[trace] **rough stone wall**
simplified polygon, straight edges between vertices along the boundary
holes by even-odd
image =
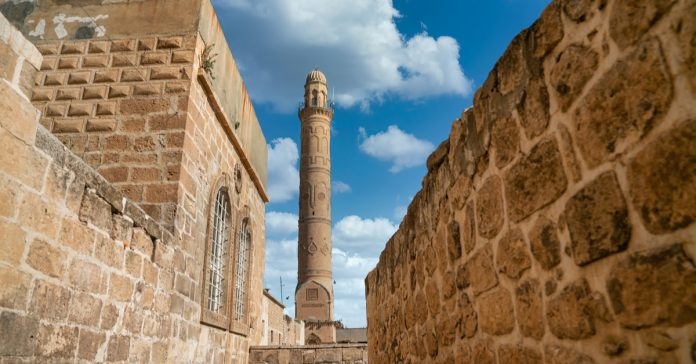
[[[368,363],[367,344],[320,344],[322,345],[298,346],[276,346],[254,347],[250,347],[250,355],[249,364],[303,364],[322,363],[355,364],[364,364]]]
[[[690,363],[696,361],[696,109],[696,0],[558,0],[549,5],[537,22],[514,39],[474,98],[474,105],[454,122],[449,138],[428,159],[428,173],[397,233],[389,240],[376,268],[366,278],[369,354],[371,362],[512,363]]]
[[[0,53],[0,190],[0,233],[3,237],[0,255],[0,362],[74,361],[93,362],[133,361],[146,362],[247,362],[249,346],[259,342],[262,333],[256,326],[261,295],[265,249],[264,198],[244,166],[237,168],[244,156],[224,125],[224,115],[205,75],[193,78],[192,94],[187,98],[171,97],[187,105],[182,128],[188,132],[181,142],[181,171],[194,171],[193,186],[182,179],[175,200],[177,207],[176,227],[164,226],[87,164],[40,124],[39,112],[29,103],[23,75],[37,72],[23,69],[28,65],[41,66],[41,54],[0,16],[1,46],[12,51]],[[201,324],[202,281],[209,212],[208,199],[214,186],[212,181],[224,172],[233,176],[234,238],[242,215],[250,219],[252,242],[247,286],[249,311],[241,334]],[[197,38],[196,46],[199,50],[203,43]]]

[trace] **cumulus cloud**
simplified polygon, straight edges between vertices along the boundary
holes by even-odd
[[[361,151],[371,156],[383,161],[387,161],[391,163],[390,172],[397,173],[404,169],[418,166],[424,164],[429,154],[434,150],[435,146],[428,141],[419,139],[413,135],[404,132],[395,125],[390,125],[387,130],[373,135],[368,135],[363,127],[359,128],[359,133],[362,140],[359,147]]]
[[[386,242],[394,233],[399,226],[393,224],[388,218],[363,218],[355,215],[351,215],[343,218],[334,225],[332,232],[332,239],[334,247],[350,252],[359,252],[378,255],[384,247]]]
[[[299,172],[297,166],[299,155],[297,144],[291,138],[277,138],[272,141],[268,148],[268,192],[272,202],[283,202],[288,201],[298,194],[299,188]]]
[[[336,180],[332,182],[332,192],[336,194],[347,193],[351,191],[351,186],[341,181]]]
[[[400,15],[390,0],[269,0],[263,1],[239,0],[216,0],[215,3],[233,53],[241,69],[253,99],[257,102],[272,104],[277,111],[291,112],[303,94],[304,77],[312,68],[319,67],[327,76],[331,90],[335,89],[335,98],[338,104],[345,107],[360,105],[363,109],[387,95],[395,95],[404,99],[412,100],[447,94],[466,96],[471,93],[472,83],[465,75],[459,63],[459,45],[454,38],[447,36],[433,37],[424,32],[408,38],[397,29],[395,21]]]
[[[270,211],[266,213],[266,235],[271,237],[282,236],[286,236],[297,233],[298,229],[298,215],[292,213],[282,212]]]

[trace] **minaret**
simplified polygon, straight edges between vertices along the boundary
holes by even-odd
[[[304,101],[298,113],[301,124],[300,193],[299,210],[298,259],[298,282],[295,295],[296,303],[295,318],[306,321],[305,340],[307,344],[328,343],[335,342],[335,327],[333,321],[333,305],[334,297],[332,281],[331,202],[330,126],[334,110],[327,99],[327,82],[323,73],[316,69],[308,74],[304,88]]]

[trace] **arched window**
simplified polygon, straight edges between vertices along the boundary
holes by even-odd
[[[234,319],[238,321],[243,321],[246,317],[247,284],[248,276],[249,256],[251,235],[249,228],[249,218],[244,218],[241,223],[238,236],[238,241],[236,253],[236,257],[235,286],[235,298]]]
[[[203,296],[201,320],[206,323],[226,329],[229,322],[229,308],[228,279],[229,273],[228,264],[232,221],[231,204],[227,185],[228,179],[224,175],[217,184],[211,203],[204,266],[204,273]]]
[[[313,90],[312,93],[312,97],[311,106],[317,106],[318,104],[318,94],[316,90]]]

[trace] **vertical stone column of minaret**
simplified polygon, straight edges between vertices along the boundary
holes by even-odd
[[[298,112],[301,123],[300,197],[299,209],[298,260],[298,283],[295,294],[296,302],[296,318],[306,321],[305,339],[308,344],[335,342],[335,328],[333,322],[333,307],[331,219],[330,125],[333,114],[333,110],[328,101],[326,79],[323,73],[315,69],[308,74],[305,85],[304,103]]]

